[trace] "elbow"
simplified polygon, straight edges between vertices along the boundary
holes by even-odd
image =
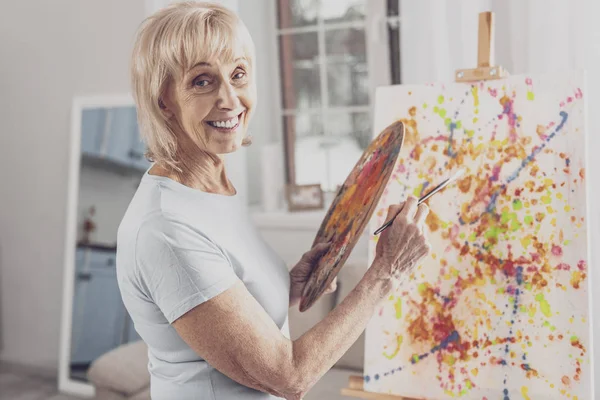
[[[282,393],[285,393],[285,398],[289,400],[299,400],[303,398],[310,389],[314,383],[314,380],[310,372],[303,367],[304,363],[300,363],[292,358],[289,363],[287,363],[286,368],[281,368],[279,371],[279,377],[280,389]]]
[[[310,386],[307,381],[303,377],[296,373],[289,377],[285,382],[285,387],[284,391],[287,400],[302,400],[310,388]]]

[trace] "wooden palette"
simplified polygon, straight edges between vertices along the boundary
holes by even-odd
[[[365,151],[347,178],[330,207],[313,242],[313,246],[318,243],[331,241],[331,247],[323,256],[313,270],[304,288],[299,307],[301,312],[306,311],[318,300],[332,280],[337,276],[368,223],[391,176],[402,146],[404,135],[404,126],[402,122],[398,121],[389,126],[376,137]]]

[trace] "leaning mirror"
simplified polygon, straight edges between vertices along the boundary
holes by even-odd
[[[69,174],[64,278],[63,309],[59,379],[60,391],[88,396],[93,395],[93,387],[88,383],[86,375],[91,363],[105,353],[123,344],[139,339],[131,321],[122,302],[117,282],[115,263],[117,234],[118,225],[143,175],[150,165],[144,156],[144,147],[140,139],[134,103],[130,95],[76,98],[73,102],[71,124],[71,153],[69,165]]]

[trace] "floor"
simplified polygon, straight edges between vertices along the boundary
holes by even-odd
[[[51,376],[23,368],[18,366],[0,363],[0,400],[81,400],[74,397],[63,395],[58,393],[57,388],[56,378]]]
[[[4,364],[0,363],[0,400],[83,400],[78,398],[58,393],[57,389],[56,378],[38,373],[13,365]],[[341,397],[340,390],[348,385],[348,380],[350,375],[360,375],[360,372],[338,369],[332,369],[316,384],[304,398],[306,400],[348,400],[348,397]]]

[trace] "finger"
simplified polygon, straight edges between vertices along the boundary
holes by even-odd
[[[394,204],[389,206],[388,208],[388,212],[386,220],[389,220],[395,218],[399,213],[402,209],[404,205],[404,203],[399,203],[401,204]]]
[[[417,211],[415,215],[415,222],[421,231],[422,230],[426,218],[429,212],[429,208],[426,203],[421,203],[418,207]]]
[[[405,203],[405,204],[400,213],[401,215],[405,216],[408,220],[412,220],[414,216],[417,207],[418,201],[415,197],[411,196],[409,196]]]
[[[326,290],[326,293],[332,293],[336,291],[337,287],[337,276],[328,286]]]

